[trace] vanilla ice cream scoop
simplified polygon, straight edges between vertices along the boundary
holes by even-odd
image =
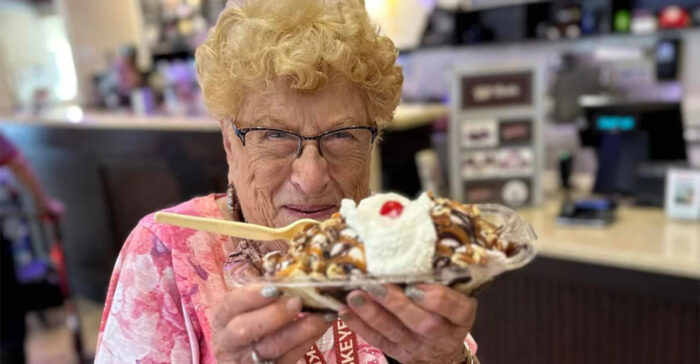
[[[349,228],[353,229],[364,243],[365,255],[368,273],[375,276],[394,275],[410,275],[431,274],[433,270],[433,259],[437,234],[430,213],[431,207],[435,204],[425,192],[417,199],[413,201],[394,193],[374,195],[363,200],[357,206],[353,200],[346,199],[341,202],[340,214],[344,217]]]

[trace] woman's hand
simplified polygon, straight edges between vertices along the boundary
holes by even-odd
[[[311,348],[314,343],[328,328],[335,317],[325,317],[319,314],[307,315],[300,314],[302,306],[301,300],[297,297],[279,297],[279,292],[273,287],[248,286],[237,288],[228,294],[221,304],[215,309],[211,324],[212,330],[214,354],[218,363],[233,364],[243,363],[248,364],[254,363],[252,352],[255,352],[261,361],[272,360],[277,364],[296,363]]]
[[[464,341],[474,322],[477,305],[477,301],[441,285],[433,284],[421,284],[414,286],[409,286],[405,291],[394,285],[374,286],[364,291],[355,291],[348,295],[349,307],[340,311],[340,316],[353,331],[373,345],[402,363],[464,363]]]

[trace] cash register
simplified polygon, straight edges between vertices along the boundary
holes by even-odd
[[[611,196],[629,196],[638,198],[637,204],[648,204],[661,206],[663,199],[663,178],[666,166],[685,164],[687,159],[684,135],[681,102],[641,101],[609,101],[611,102],[583,104],[586,123],[580,129],[580,137],[583,146],[592,146],[596,152],[598,166],[593,193]]]
[[[566,201],[558,218],[559,223],[594,226],[604,226],[614,221],[616,201],[621,197],[632,197],[637,205],[656,206],[663,206],[666,169],[675,166],[687,165],[686,145],[684,137],[681,102],[609,100],[587,100],[583,97],[582,104],[585,115],[585,123],[578,128],[582,146],[594,147],[598,164],[593,191],[600,198],[578,202]]]

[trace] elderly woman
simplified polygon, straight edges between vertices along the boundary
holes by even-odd
[[[373,27],[361,0],[257,0],[229,5],[196,53],[199,80],[209,112],[220,121],[230,186],[227,193],[196,198],[168,210],[173,212],[280,227],[301,218],[325,219],[338,209],[342,198],[358,200],[368,196],[370,156],[380,130],[389,123],[398,104],[403,79],[394,44]],[[283,242],[251,242],[193,230],[156,224],[152,215],[143,219],[129,236],[116,263],[107,298],[96,357],[96,363],[471,363],[476,346],[468,334],[475,318],[476,302],[440,285],[416,285],[405,291],[392,284],[351,292],[339,316],[303,313],[300,298],[283,296],[273,288],[247,284],[259,275],[260,256],[270,251],[287,249]],[[233,274],[233,287],[227,287],[223,274],[224,264]]]

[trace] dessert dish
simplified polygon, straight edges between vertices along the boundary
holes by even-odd
[[[281,290],[301,296],[307,309],[336,310],[343,306],[344,298],[349,290],[384,283],[407,284],[425,282],[442,283],[465,294],[470,294],[497,275],[505,271],[518,268],[528,263],[535,256],[531,242],[536,238],[530,226],[522,221],[513,211],[501,206],[461,204],[445,198],[439,198],[430,193],[424,193],[414,200],[392,193],[374,195],[363,200],[358,204],[348,199],[342,201],[340,210],[327,220],[307,226],[290,241],[287,252],[271,252],[263,257],[264,282],[277,285]]]

